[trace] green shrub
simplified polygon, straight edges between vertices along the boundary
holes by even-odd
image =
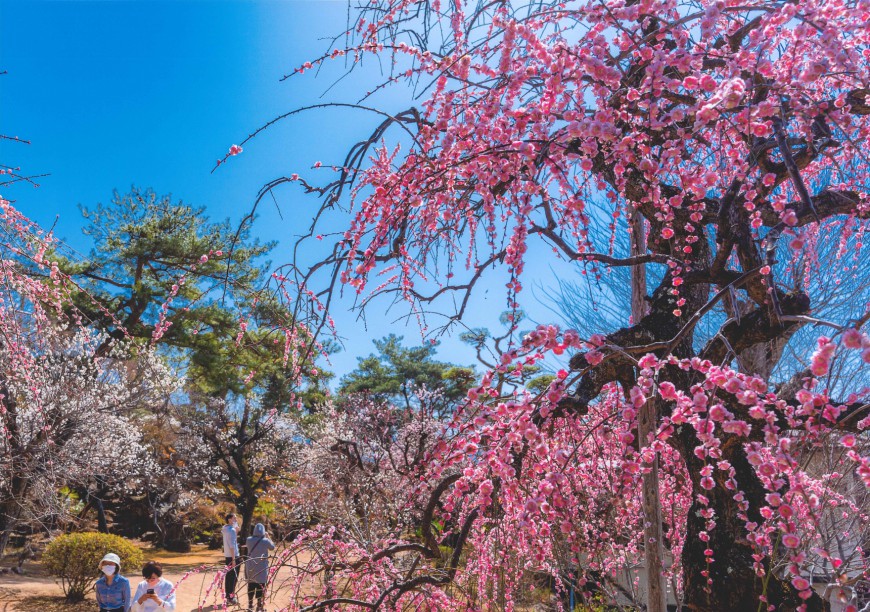
[[[59,579],[64,592],[68,601],[75,602],[83,600],[86,592],[90,590],[99,574],[98,566],[105,554],[112,552],[120,556],[122,573],[137,572],[144,563],[144,556],[135,544],[119,536],[101,533],[75,533],[62,535],[50,542],[42,557],[43,565],[49,573]]]

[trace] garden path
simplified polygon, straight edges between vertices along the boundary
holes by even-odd
[[[78,604],[70,604],[65,601],[61,588],[43,569],[40,563],[31,561],[24,564],[24,576],[10,573],[0,575],[0,612],[95,612],[96,608],[93,592],[89,593],[85,601]],[[173,582],[177,582],[190,571],[205,567],[203,571],[189,574],[178,586],[176,612],[215,612],[226,609],[211,595],[206,601],[205,594],[212,583],[221,562],[220,551],[209,550],[204,547],[198,547],[189,553],[168,553],[164,551],[145,551],[145,556],[160,561],[164,568],[164,577]],[[279,610],[286,604],[288,595],[285,581],[290,575],[290,569],[282,568],[277,574],[277,590],[271,603],[266,608],[270,611]],[[140,579],[137,574],[125,568],[125,574],[131,579],[134,590]],[[244,582],[240,580],[239,591],[243,604],[247,604]],[[230,607],[226,610],[244,610],[247,608]]]

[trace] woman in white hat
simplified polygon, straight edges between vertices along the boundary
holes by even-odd
[[[113,553],[107,553],[98,565],[102,574],[95,584],[96,597],[100,612],[129,612],[132,605],[130,581],[120,574],[120,557]]]

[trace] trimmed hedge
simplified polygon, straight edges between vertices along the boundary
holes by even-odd
[[[137,572],[144,563],[144,555],[135,544],[119,536],[101,533],[73,533],[59,536],[49,543],[42,557],[43,564],[49,573],[59,579],[64,592],[68,601],[75,602],[83,600],[87,592],[92,589],[99,572],[98,566],[104,555],[111,552],[119,555],[121,562],[121,573]]]

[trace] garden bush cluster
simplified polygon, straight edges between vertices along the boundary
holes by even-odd
[[[126,539],[116,535],[101,533],[73,533],[59,536],[50,543],[43,554],[43,563],[48,572],[59,579],[65,595],[70,602],[82,601],[87,593],[93,586],[101,559],[109,552],[119,555],[122,561],[122,571],[126,568],[134,568],[138,570],[144,563],[143,553],[135,544]]]

